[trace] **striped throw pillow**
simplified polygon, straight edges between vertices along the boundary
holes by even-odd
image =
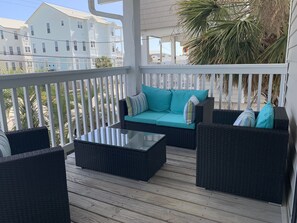
[[[240,114],[236,120],[233,125],[236,126],[253,127],[255,127],[256,123],[255,119],[255,115],[254,111],[250,108],[247,108],[245,111]]]
[[[195,120],[195,107],[198,103],[199,105],[199,101],[196,96],[192,95],[186,104],[184,108],[184,118],[187,124],[192,124]]]
[[[0,132],[0,157],[6,157],[11,155],[11,151],[10,147],[9,142],[5,134],[1,129]]]
[[[144,93],[141,93],[135,96],[130,97],[126,97],[126,101],[128,109],[128,115],[130,116],[134,116],[147,110],[148,110],[148,105],[146,97]]]

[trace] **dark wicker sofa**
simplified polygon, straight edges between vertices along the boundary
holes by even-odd
[[[50,148],[50,146],[47,128],[42,127],[32,129],[6,133],[7,137],[9,141],[12,153],[11,157],[0,158],[0,223],[69,223],[70,220],[68,195],[66,183],[66,178],[64,152],[61,147],[54,148]]]
[[[136,122],[126,121],[124,117],[128,114],[127,105],[125,99],[121,100],[119,104],[120,108],[120,120],[122,129],[126,129],[140,131],[144,131],[148,132],[164,134],[166,135],[167,145],[191,149],[195,150],[197,143],[197,124],[201,122],[208,123],[212,123],[212,113],[214,106],[214,98],[209,97],[205,101],[198,104],[195,109],[196,118],[195,119],[195,129],[188,129],[172,127],[162,126],[152,124],[140,123]]]
[[[211,190],[215,190],[266,201],[281,204],[283,195],[288,142],[288,118],[284,108],[274,108],[275,116],[274,129],[264,129],[234,126],[232,125],[242,111],[214,110],[213,115],[213,124],[199,123],[198,128],[197,163],[197,172],[196,185]]]

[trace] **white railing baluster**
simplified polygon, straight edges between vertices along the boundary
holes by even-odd
[[[232,96],[233,90],[232,92],[233,84],[233,75],[231,74],[229,74],[228,89],[228,108],[230,111],[231,107],[232,100]]]
[[[120,75],[120,98],[123,99],[124,98],[123,87],[123,75]],[[147,81],[146,84],[147,86]]]
[[[84,81],[82,80],[79,81],[80,85],[80,92],[81,100],[82,114],[83,126],[84,134],[87,134],[88,132],[87,124],[87,120],[86,109],[85,104],[84,89]]]
[[[198,90],[198,81],[199,75],[197,74],[195,74],[194,83],[194,89],[197,90]]]
[[[242,109],[241,108],[242,96],[242,74],[239,74],[238,81],[238,110]]]
[[[156,74],[155,79],[156,77],[156,86],[157,88],[161,88],[161,82],[160,84],[161,76],[163,74]]]
[[[166,89],[166,84],[167,80],[166,82],[167,78],[167,74],[163,74],[162,77],[163,89]]]
[[[6,109],[5,105],[4,98],[3,90],[1,88],[0,91],[0,123],[1,129],[5,131],[5,132],[8,131],[7,119],[6,114]]]
[[[273,81],[274,75],[273,74],[269,74],[269,81],[268,96],[268,102],[271,102],[272,97],[272,93]]]
[[[65,144],[64,135],[64,129],[63,114],[62,110],[61,101],[60,95],[61,95],[60,83],[57,83],[55,84],[56,96],[57,107],[58,115],[59,130],[60,136],[60,141],[62,146],[66,145]]]
[[[102,126],[104,127],[106,126],[105,121],[105,116],[104,101],[103,85],[103,80],[101,76],[99,79],[99,83],[100,97],[101,111],[102,115],[101,118],[102,122]]]
[[[260,111],[261,100],[262,82],[262,74],[259,74],[258,82],[258,86],[257,99],[257,110]]]
[[[284,105],[285,87],[286,80],[285,82],[286,75],[285,74],[281,74],[280,90],[279,95],[279,106],[283,107]]]
[[[211,97],[215,96],[214,95],[214,84],[215,74],[212,73],[210,79],[210,86],[211,84],[210,93]]]
[[[180,72],[178,75],[177,73],[178,77],[178,85],[177,89],[181,89],[182,75]]]
[[[39,127],[40,126],[45,126],[44,116],[43,111],[43,107],[41,95],[40,89],[38,85],[35,85],[35,91],[37,104],[38,110]]]
[[[75,118],[76,134],[77,137],[80,137],[81,135],[80,121],[79,110],[78,104],[77,89],[77,85],[76,81],[72,81],[73,94],[74,102]]]
[[[252,84],[252,74],[248,74],[248,89],[247,102],[247,106],[248,108],[251,107],[251,98]]]
[[[175,84],[173,84],[174,82],[173,78],[174,80],[174,75],[173,74],[169,74],[170,76],[170,85],[169,89],[173,89],[175,87],[173,85]]]
[[[107,114],[107,118],[108,126],[112,125],[111,124],[110,113],[110,107],[109,92],[109,86],[108,77],[104,77],[104,81],[106,93],[106,104]]]
[[[99,129],[100,127],[100,116],[99,109],[98,94],[98,89],[97,80],[95,77],[93,80],[94,91],[94,95],[95,111],[96,127],[96,129]]]
[[[185,82],[185,89],[189,89],[189,76],[191,75],[185,74],[186,81]]]
[[[64,83],[65,98],[66,106],[66,112],[67,116],[68,128],[69,142],[72,143],[73,141],[73,133],[72,122],[71,111],[69,95],[69,85],[67,81],[65,82]]]
[[[32,111],[32,106],[30,100],[29,92],[29,88],[27,87],[23,87],[24,97],[24,99],[26,111],[27,124],[28,128],[33,128],[33,124]]]
[[[204,74],[206,73],[202,74],[202,90],[205,90],[206,80],[206,74]]]
[[[149,74],[149,85],[147,86],[153,86],[153,74]]]
[[[112,124],[115,124],[115,109],[114,94],[114,83],[113,78],[115,77],[111,76],[109,77],[110,79],[110,84],[111,88],[110,86],[111,96],[111,100],[112,112],[111,110],[112,118]]]
[[[12,101],[14,113],[14,118],[15,122],[16,130],[18,130],[22,129],[22,124],[20,118],[19,106],[18,99],[17,90],[18,89],[14,88],[12,90]]]
[[[50,84],[46,84],[45,87],[46,87],[47,103],[48,111],[49,121],[50,133],[52,145],[52,147],[55,147],[56,145],[55,131],[54,120],[53,110],[52,101],[51,90],[51,86]]]
[[[146,74],[143,73],[142,76],[142,84],[146,85]]]
[[[117,113],[116,118],[117,116],[117,122],[121,121],[120,120],[119,107],[119,99],[120,101],[119,94],[119,86],[118,77],[116,74],[115,78],[115,82],[116,88],[115,87],[116,93],[116,103]]]
[[[87,79],[86,84],[87,82],[87,88],[88,104],[89,119],[90,125],[90,131],[94,131],[94,123],[93,118],[92,103],[91,85],[91,83],[90,79]]]
[[[224,74],[220,74],[220,83],[219,87],[220,91],[219,98],[219,109],[223,108],[222,107],[222,102],[223,88],[223,84]]]

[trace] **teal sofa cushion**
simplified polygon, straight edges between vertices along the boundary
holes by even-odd
[[[274,110],[272,104],[269,102],[263,107],[258,115],[256,122],[256,127],[259,128],[263,128],[272,129],[274,125]]]
[[[184,110],[184,107],[192,95],[196,96],[199,101],[199,102],[203,102],[208,96],[208,90],[171,90],[172,92],[172,98],[170,108],[171,112],[177,114],[182,114]]]
[[[172,94],[170,90],[166,90],[157,88],[150,87],[148,86],[142,85],[142,91],[146,96],[148,104],[149,110],[155,111],[156,112],[160,112],[169,111],[171,102]]]
[[[189,124],[189,125],[185,122],[183,114],[176,114],[168,113],[157,120],[157,125],[171,127],[181,128],[188,129],[195,129],[195,123]]]
[[[145,112],[138,114],[132,117],[127,115],[126,117],[125,115],[125,120],[127,121],[143,123],[150,124],[156,124],[157,120],[164,116],[168,114],[168,112],[159,112],[149,111],[145,111]]]

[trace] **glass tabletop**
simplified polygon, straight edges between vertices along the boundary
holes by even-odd
[[[127,130],[123,129],[112,128],[104,127],[99,128],[101,129],[96,129],[86,134],[76,138],[76,140],[101,144],[104,145],[108,145],[138,150],[146,151],[163,138],[165,137],[165,135],[145,132]]]

